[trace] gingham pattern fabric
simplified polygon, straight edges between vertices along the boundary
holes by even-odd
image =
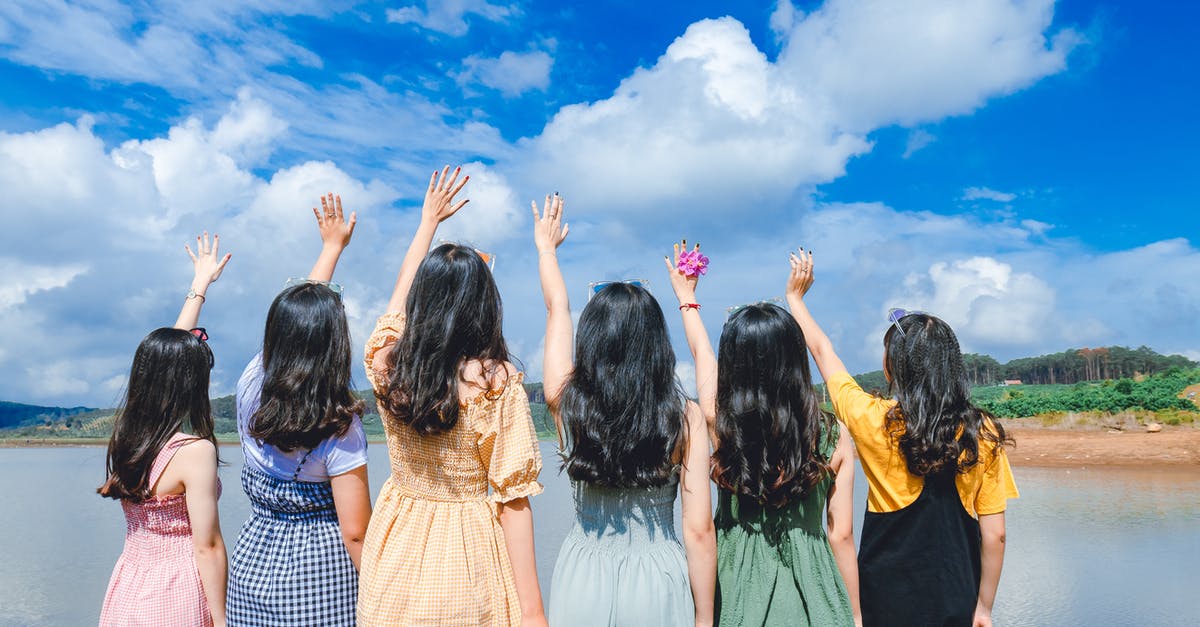
[[[504,538],[497,516],[496,504],[540,493],[542,488],[537,479],[542,463],[520,373],[507,381],[503,389],[484,394],[467,404],[455,427],[448,432],[423,437],[407,426],[396,427],[384,408],[380,407],[387,436],[392,471],[376,502],[364,541],[357,621],[360,626],[519,626],[521,613]],[[375,372],[370,365],[377,350],[395,341],[404,326],[402,313],[382,316],[366,348],[367,372],[378,396],[383,394],[387,373]]]
[[[252,513],[242,528],[231,560],[227,598],[227,622],[228,626],[297,627],[354,626],[358,579],[357,573],[343,543],[335,511],[331,485],[327,482],[304,482],[274,478],[247,465],[243,466],[241,477],[243,488],[251,501]]]
[[[122,501],[127,527],[124,549],[113,571],[105,597],[99,624],[103,627],[122,627],[211,626],[213,622],[195,563],[190,523],[183,493],[150,499],[141,503]],[[192,440],[191,436],[181,433],[174,436],[156,457],[149,478],[149,485],[154,486],[179,447]]]

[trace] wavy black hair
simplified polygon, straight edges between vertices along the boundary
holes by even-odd
[[[730,316],[723,328],[719,346],[716,419],[717,447],[713,454],[712,478],[719,487],[762,506],[776,509],[805,496],[831,471],[828,458],[822,453],[822,437],[831,437],[833,418],[821,410],[812,385],[808,354],[802,330],[790,314],[774,304],[761,303],[744,307]]]
[[[355,415],[363,413],[364,402],[355,396],[351,387],[351,344],[348,325],[340,296],[326,285],[314,281],[286,287],[272,302],[265,325],[262,358],[264,372],[260,406],[250,419],[248,433],[251,437],[285,451],[314,448],[326,438],[346,434]]]
[[[406,323],[404,331],[386,360],[390,376],[387,392],[379,401],[397,423],[409,426],[424,435],[446,432],[455,426],[460,416],[459,389],[463,365],[467,360],[478,359],[487,364],[503,363],[511,359],[502,332],[502,305],[499,292],[489,269],[479,254],[469,247],[448,243],[434,248],[420,264],[406,301]]]
[[[617,282],[600,289],[582,311],[576,336],[573,372],[564,387],[558,404],[571,444],[563,466],[573,480],[614,488],[663,486],[671,480],[675,470],[675,458],[686,439],[685,396],[675,377],[676,362],[662,310],[652,295],[641,286]]]
[[[910,473],[923,477],[946,473],[964,473],[979,463],[980,441],[990,444],[994,453],[1013,442],[999,422],[991,415],[972,404],[970,396],[971,391],[957,338],[948,323],[934,316],[922,313],[907,315],[890,327],[884,338],[886,372],[889,377],[888,393],[898,402],[886,415],[886,428],[896,439]]]
[[[205,439],[215,444],[209,394],[209,384],[211,351],[207,344],[188,331],[172,328],[158,328],[144,338],[135,352],[125,396],[116,414],[106,456],[106,482],[96,491],[104,497],[140,502],[150,498],[153,488],[148,482],[155,458],[173,435],[183,430],[186,424],[196,439]]]

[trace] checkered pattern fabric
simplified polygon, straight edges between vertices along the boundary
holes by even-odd
[[[358,583],[357,573],[343,543],[335,511],[331,485],[327,482],[305,482],[274,478],[247,465],[242,470],[242,485],[251,502],[252,514],[243,526],[231,560],[227,598],[227,622],[228,626],[297,627],[354,625]]]
[[[520,373],[508,379],[503,389],[483,394],[464,406],[456,426],[448,432],[425,436],[406,426],[397,426],[382,406],[392,472],[377,499],[364,541],[358,617],[359,626],[482,627],[519,626],[521,612],[504,537],[497,516],[496,504],[540,493],[543,488],[537,480],[542,463]],[[371,369],[374,353],[396,340],[403,327],[403,314],[383,315],[366,346],[367,372],[377,394],[382,394],[387,383],[387,374]]]
[[[120,627],[211,626],[213,622],[195,563],[191,529],[184,494],[175,494],[150,499],[140,503],[122,501],[127,527],[125,546],[111,576],[100,618],[100,627]],[[176,434],[159,453],[151,469],[148,484],[154,486],[179,447],[193,439],[185,434]]]

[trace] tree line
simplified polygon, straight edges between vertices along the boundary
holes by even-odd
[[[1198,367],[1198,363],[1181,355],[1163,355],[1145,346],[1134,349],[1118,346],[1072,349],[1058,353],[1015,359],[1002,364],[990,356],[973,353],[963,355],[967,376],[972,384],[978,386],[996,384],[1006,380],[1018,380],[1026,384],[1073,384],[1085,381],[1107,380],[1162,373],[1172,368],[1191,369]]]

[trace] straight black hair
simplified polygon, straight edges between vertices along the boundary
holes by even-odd
[[[952,328],[939,318],[926,314],[912,314],[902,318],[887,331],[884,340],[886,369],[890,378],[888,391],[898,402],[886,415],[886,427],[898,440],[899,449],[911,474],[924,477],[947,472],[964,473],[979,462],[980,440],[987,442],[995,453],[1013,441],[994,417],[972,404],[960,346]]]
[[[564,466],[571,479],[608,487],[650,487],[668,484],[675,471],[674,458],[686,440],[685,396],[675,377],[676,362],[662,310],[652,295],[640,286],[615,282],[601,289],[583,309],[576,334],[574,367],[559,400],[559,411],[569,436],[570,447]]]
[[[188,331],[172,328],[159,328],[147,335],[136,349],[124,398],[116,414],[106,456],[106,482],[96,491],[104,497],[141,502],[151,497],[153,488],[149,483],[149,476],[156,457],[169,440],[187,425],[196,439],[205,439],[215,444],[209,394],[210,359],[212,354],[208,345]]]
[[[340,297],[326,285],[311,282],[288,287],[277,296],[271,305],[265,325],[262,358],[264,373],[260,407],[251,418],[248,433],[251,437],[285,451],[313,448],[329,437],[346,433],[355,415],[362,413],[365,403],[354,395],[351,386],[351,345],[348,325]]]
[[[459,386],[465,361],[476,359],[494,367],[511,359],[502,332],[502,302],[491,272],[479,254],[469,247],[447,243],[434,248],[420,264],[407,298],[405,329],[386,360],[390,374],[386,395],[378,399],[398,425],[406,425],[424,435],[446,432],[455,426],[460,416]]]
[[[821,410],[812,385],[808,354],[802,330],[790,314],[774,304],[762,303],[744,307],[730,316],[723,328],[719,346],[716,417],[717,448],[713,454],[712,478],[719,487],[760,506],[779,508],[797,499],[803,499],[831,471],[828,458],[822,451],[822,438],[831,437],[834,420]]]

